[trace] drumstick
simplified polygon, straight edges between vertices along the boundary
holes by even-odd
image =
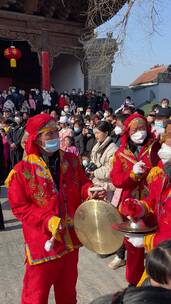
[[[135,164],[137,163],[137,161],[124,154],[125,153],[120,152],[119,154],[132,163]],[[149,167],[147,167],[145,168],[150,170],[152,168]],[[142,160],[141,159],[141,161],[142,161]]]
[[[119,154],[129,161],[133,163],[134,164],[138,163],[137,162],[137,161],[133,159],[121,152]]]

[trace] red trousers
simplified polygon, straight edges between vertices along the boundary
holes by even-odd
[[[74,250],[74,251],[67,254],[60,258],[54,260],[37,265],[26,265],[26,271],[23,284],[22,299],[21,304],[48,304],[48,298],[51,286],[54,285],[54,291],[56,304],[77,304],[76,295],[76,285],[78,273],[77,271],[78,257],[78,250]]]
[[[126,279],[128,282],[128,283],[136,286],[140,280],[144,271],[144,248],[137,248],[135,247],[125,239],[124,241],[127,251],[126,270]]]

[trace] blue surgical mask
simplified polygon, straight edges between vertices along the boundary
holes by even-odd
[[[45,143],[44,150],[51,153],[56,152],[58,149],[59,151],[60,145],[60,140],[58,139],[53,139],[51,140],[46,140]]]
[[[164,127],[163,122],[164,121],[155,121],[155,127],[159,128],[163,128]]]
[[[79,133],[80,132],[80,128],[76,127],[74,127],[74,131],[75,133]]]

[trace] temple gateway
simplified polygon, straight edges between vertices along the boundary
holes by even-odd
[[[67,90],[91,87],[108,93],[110,84],[112,57],[110,64],[101,71],[93,73],[89,72],[92,61],[96,60],[96,50],[92,58],[85,58],[85,53],[84,44],[81,39],[87,31],[91,32],[95,29],[88,29],[87,14],[90,1],[84,0],[0,0],[0,90],[12,86],[20,87],[27,89],[36,87],[48,89],[52,82],[58,91]],[[96,16],[96,26],[100,25],[104,20],[108,20],[108,16],[104,16],[103,20],[98,16]],[[114,15],[127,2],[123,0],[113,13]],[[16,59],[16,67],[11,67],[10,63],[10,59]],[[103,38],[99,43],[99,48],[103,42]],[[21,52],[19,57],[16,49]],[[4,50],[6,55],[4,57]]]

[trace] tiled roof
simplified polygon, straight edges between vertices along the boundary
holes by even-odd
[[[157,78],[159,73],[163,73],[167,71],[168,66],[162,65],[158,65],[156,66],[155,66],[148,71],[147,71],[142,74],[134,81],[129,85],[130,87],[135,86],[151,83],[157,81]]]

